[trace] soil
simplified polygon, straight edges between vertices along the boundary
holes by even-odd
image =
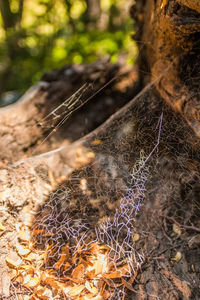
[[[1,211],[0,220],[4,227],[1,236],[1,299],[14,298],[16,292],[18,299],[23,299],[27,292],[20,288],[14,288],[9,276],[10,270],[5,264],[6,256],[16,260],[18,257],[15,246],[17,238],[17,228],[39,210],[44,201],[48,201],[50,193],[57,190],[70,188],[71,192],[69,205],[71,214],[75,218],[86,218],[92,225],[100,222],[105,213],[109,216],[116,207],[115,202],[120,195],[121,182],[109,180],[107,166],[99,173],[99,162],[92,157],[88,157],[88,144],[97,139],[101,140],[103,144],[90,146],[91,150],[98,154],[111,156],[118,161],[122,153],[126,162],[131,166],[142,149],[146,153],[150,153],[155,144],[157,133],[156,129],[159,116],[164,112],[161,136],[157,153],[150,164],[150,170],[145,201],[140,211],[136,217],[135,230],[139,237],[135,244],[136,250],[145,258],[131,287],[131,291],[126,288],[126,299],[200,299],[199,281],[200,245],[199,201],[200,197],[199,174],[199,140],[185,122],[170,109],[156,93],[154,88],[150,87],[120,110],[105,123],[95,130],[54,155],[31,158],[14,164],[4,162],[1,166]],[[134,119],[136,132],[125,138],[116,144],[116,133],[121,130]],[[70,136],[81,136],[82,125],[76,126],[78,120],[83,118],[82,112],[77,111],[75,118],[71,118]],[[94,120],[98,118],[104,120],[103,110],[85,110],[84,117],[88,115],[89,128],[95,128]],[[82,178],[88,178],[88,184],[93,194],[84,195],[80,188]],[[95,209],[91,206],[91,199],[97,197],[99,204],[94,201]],[[58,132],[58,141],[61,137],[60,131]],[[112,172],[121,172],[119,168]],[[117,191],[113,185],[113,181],[117,186]],[[134,149],[133,153],[129,149]],[[116,105],[112,109],[116,109]]]
[[[131,170],[142,150],[147,155],[154,149],[158,135],[158,119],[163,116],[161,132],[156,149],[149,162],[149,174],[145,199],[140,211],[135,217],[134,230],[139,235],[134,247],[143,258],[136,277],[130,286],[126,284],[126,299],[195,300],[200,299],[200,195],[199,87],[199,5],[198,1],[181,0],[173,1],[138,0],[132,11],[138,27],[136,37],[140,46],[139,70],[128,70],[118,65],[113,66],[108,61],[98,62],[91,65],[71,66],[44,75],[41,82],[30,90],[20,102],[0,111],[1,117],[0,184],[0,295],[1,299],[30,299],[31,292],[12,281],[12,271],[5,262],[6,258],[18,259],[16,248],[17,234],[22,223],[32,224],[34,219],[32,216],[39,211],[44,203],[48,201],[52,192],[70,187],[71,191],[71,203],[65,202],[66,212],[70,210],[73,217],[82,216],[93,224],[99,222],[104,214],[111,214],[123,192]],[[52,124],[54,130],[64,115],[56,119],[54,113],[45,125],[43,119],[59,105],[81,87],[85,82],[93,84],[93,89],[87,89],[82,101],[86,101],[94,93],[94,98],[78,110],[76,106],[71,110],[67,107],[71,119],[44,142],[43,141],[52,131],[48,125]],[[91,194],[84,194],[80,188],[81,180],[87,178],[90,186]],[[117,76],[118,80],[111,80]]]

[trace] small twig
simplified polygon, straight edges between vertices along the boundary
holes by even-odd
[[[164,215],[163,217],[171,221],[177,225],[181,228],[182,228],[195,231],[200,232],[200,228],[193,226],[186,225],[182,225],[178,222],[172,217],[166,216]]]
[[[195,231],[200,232],[200,228],[198,228],[194,226],[180,225],[182,227],[186,229]]]
[[[158,253],[158,254],[157,258],[161,256],[161,255],[167,251],[172,250],[179,247],[180,246],[182,246],[182,242],[179,244],[177,244],[169,248],[167,248]],[[154,259],[156,258],[151,258]]]
[[[159,213],[157,213],[158,216],[167,219],[173,223],[174,223],[180,227],[181,228],[182,228],[195,231],[200,232],[200,228],[194,226],[184,225],[181,224],[172,217]],[[148,209],[148,210],[143,207],[140,209],[146,212],[146,213],[155,214],[156,212],[150,209]]]

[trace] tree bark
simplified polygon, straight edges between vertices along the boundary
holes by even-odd
[[[22,16],[23,8],[24,1],[22,0],[19,1],[18,12],[16,13],[12,13],[10,6],[10,4],[8,0],[1,0],[0,3],[0,9],[3,21],[3,26],[6,32],[9,28],[17,27],[15,26],[18,25],[19,25],[21,21]]]
[[[8,0],[1,0],[0,3],[0,8],[3,21],[3,25],[5,30],[7,30],[9,28],[14,26],[15,24],[15,15],[11,12],[10,5]]]
[[[7,57],[5,61],[4,62],[3,67],[1,72],[0,85],[0,94],[1,94],[6,91],[10,76],[12,72],[12,62],[20,48],[19,42],[20,38],[20,33],[16,34],[16,31],[20,29],[21,22],[23,10],[23,5],[24,1],[23,0],[19,0],[18,11],[14,13],[11,10],[10,2],[7,0],[0,0],[0,12],[2,17],[3,23],[3,28],[5,32],[6,38]]]
[[[155,84],[158,92],[173,109],[182,115],[198,136],[200,135],[199,91],[198,74],[200,73],[199,60],[199,45],[200,23],[199,14],[200,10],[198,1],[192,0],[165,1],[159,0],[156,1],[150,0],[138,1],[132,8],[132,16],[136,18],[137,29],[135,39],[139,40],[140,54],[140,60],[142,71],[148,74],[145,82],[158,77],[161,72],[169,66],[172,66],[162,79]]]
[[[87,118],[87,114],[90,114],[91,124],[85,125],[85,133],[97,126],[111,114],[116,106],[120,107],[128,100],[136,87],[128,87],[126,82],[123,89],[117,88],[116,85],[120,78],[123,83],[123,77],[128,83],[127,78],[133,76],[134,81],[136,72],[127,69],[117,64],[113,65],[106,59],[90,65],[70,66],[64,67],[60,70],[45,74],[39,83],[29,89],[18,102],[0,110],[1,124],[0,140],[1,142],[0,156],[2,160],[6,160],[10,162],[16,161],[33,153],[37,154],[42,151],[47,151],[60,146],[56,140],[74,140],[80,137],[79,129],[83,126],[84,118]],[[87,113],[82,110],[82,116],[77,119],[74,115],[74,124],[70,125],[68,121],[67,126],[73,127],[77,123],[77,132],[73,132],[73,136],[66,132],[65,125],[59,131],[53,145],[51,139],[47,141],[48,146],[43,145],[37,150],[38,146],[43,140],[68,113],[69,117],[73,111],[68,110],[67,106],[63,106],[59,111],[60,116],[54,120],[53,115],[45,119],[55,108],[68,99],[86,83],[91,85],[82,92],[80,104],[89,101],[87,108]],[[101,111],[98,117],[95,113],[99,113],[93,109],[92,103],[90,104],[90,97],[93,97],[91,101],[96,103],[96,107]],[[103,103],[108,107],[103,117],[102,111],[103,107]],[[111,104],[104,103],[110,98]],[[78,109],[75,104],[72,110]],[[90,110],[94,112],[94,117],[91,113]],[[97,95],[95,99],[95,92]],[[102,103],[100,106],[100,99]]]
[[[87,29],[90,30],[97,29],[101,27],[99,23],[99,22],[101,18],[101,13],[102,13],[101,9],[101,5],[99,0],[93,0],[95,1],[90,0],[86,0],[87,7],[85,17],[87,25]]]
[[[100,17],[101,13],[101,9],[100,2],[99,0],[91,1],[92,0],[87,0],[87,13],[89,20],[93,21],[97,21]]]

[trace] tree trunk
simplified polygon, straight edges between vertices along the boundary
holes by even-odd
[[[19,42],[20,40],[20,33],[16,34],[16,31],[19,31],[21,23],[23,8],[24,1],[20,0],[18,6],[18,11],[14,13],[11,10],[10,2],[7,0],[0,0],[0,11],[3,23],[3,27],[5,31],[6,37],[7,58],[4,62],[3,67],[1,71],[0,86],[0,95],[7,90],[8,90],[8,85],[7,87],[12,71],[12,62],[20,48]]]
[[[88,17],[90,20],[97,21],[99,18],[101,13],[101,9],[100,2],[99,0],[91,1],[92,0],[87,0],[87,11]]]
[[[200,19],[199,21],[200,6],[199,1],[191,0],[164,1],[160,0],[155,1],[150,0],[144,1],[137,1],[135,6],[132,7],[132,16],[136,18],[137,27],[136,36],[136,40],[139,40],[140,54],[140,63],[142,67],[141,71],[148,74],[145,82],[158,77],[162,71],[170,66],[169,70],[162,79],[156,83],[156,89],[166,102],[185,119],[198,136],[200,133],[199,91],[199,81],[198,77],[200,72],[199,61],[200,56],[199,51],[200,42],[199,38],[200,30]]]
[[[101,8],[100,1],[98,0],[86,0],[87,5],[86,16],[87,27],[90,31],[90,29],[94,29],[99,28],[99,22],[101,15]]]
[[[6,229],[1,237],[2,253],[0,262],[2,281],[0,285],[1,293],[8,297],[10,293],[15,295],[13,288],[7,289],[4,279],[6,270],[4,257],[8,255],[16,259],[13,236],[13,222],[25,221],[27,213],[39,211],[37,223],[33,220],[31,225],[43,224],[50,231],[40,237],[43,244],[49,247],[48,238],[56,244],[57,249],[61,249],[60,237],[53,240],[52,234],[56,232],[62,235],[66,224],[60,218],[69,215],[76,224],[87,224],[92,239],[107,221],[112,225],[112,217],[117,225],[112,232],[112,240],[106,238],[102,241],[102,230],[96,240],[113,249],[115,238],[124,247],[131,246],[134,270],[130,277],[118,278],[127,299],[200,299],[199,263],[200,233],[199,215],[200,183],[200,148],[199,77],[199,36],[200,26],[199,17],[200,9],[199,2],[194,0],[161,1],[145,0],[137,0],[131,11],[137,26],[136,36],[140,49],[138,64],[139,75],[134,71],[121,70],[119,66],[113,66],[107,62],[98,62],[92,65],[68,66],[45,75],[40,83],[27,92],[18,103],[0,110],[1,125],[0,205],[0,221],[5,224]],[[123,208],[130,204],[135,213],[137,196],[143,196],[136,208],[141,210],[130,217],[130,206],[126,213],[128,221],[124,226]],[[120,299],[119,287],[114,290],[108,279],[103,286],[107,288],[107,295],[113,293]],[[75,110],[77,111],[66,126],[59,127]],[[71,95],[75,95],[58,109],[54,110],[63,100]],[[20,284],[13,281],[13,286],[18,290]],[[50,139],[38,146],[45,136]],[[120,222],[115,218],[117,211],[121,212],[119,218]],[[86,108],[77,109],[88,101]],[[22,290],[25,295],[30,295],[30,291]],[[91,94],[95,94],[94,99],[89,102]],[[130,242],[134,236],[135,242],[129,245]],[[48,131],[52,124],[54,131]],[[116,254],[121,258],[121,250]],[[84,127],[84,136],[80,136]],[[54,214],[59,211],[59,218]],[[78,101],[80,93],[83,97]],[[78,93],[73,94],[82,86]],[[85,240],[82,234],[81,241]]]

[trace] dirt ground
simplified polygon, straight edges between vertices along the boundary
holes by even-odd
[[[156,127],[158,117],[163,110],[164,116],[158,150],[150,163],[150,171],[147,183],[147,190],[143,204],[134,221],[134,231],[137,237],[135,243],[135,249],[143,258],[133,282],[125,285],[125,299],[200,299],[199,279],[200,247],[200,226],[199,219],[200,211],[199,206],[200,192],[198,166],[199,162],[198,140],[182,119],[160,100],[153,89],[146,90],[135,102],[113,117],[99,128],[87,136],[74,143],[65,154],[61,154],[58,161],[57,156],[43,157],[39,161],[34,159],[15,164],[4,160],[1,164],[1,208],[0,213],[1,229],[1,299],[44,299],[44,296],[32,296],[33,287],[25,284],[21,280],[16,281],[17,272],[21,272],[16,262],[21,258],[25,258],[24,254],[19,254],[21,247],[27,246],[27,240],[23,241],[19,236],[25,231],[33,231],[34,215],[49,198],[52,191],[71,189],[70,199],[64,199],[66,210],[75,218],[86,218],[90,224],[101,222],[102,217],[111,215],[116,206],[121,193],[119,180],[120,174],[114,181],[117,186],[113,186],[113,180],[109,179],[109,172],[107,162],[104,169],[99,168],[99,161],[90,154],[94,152],[96,156],[101,155],[111,157],[119,163],[121,154],[123,158],[123,164],[132,165],[142,148],[146,153],[150,153],[155,143],[157,134]],[[96,119],[104,121],[104,110],[98,107],[105,107],[104,99],[107,92],[101,96],[97,107],[93,110],[87,106],[81,111],[77,111],[68,124],[61,128],[57,135],[50,138],[51,150],[63,139],[67,145],[82,135],[83,123],[86,118],[89,131],[96,128]],[[136,132],[132,132],[130,136],[126,136],[125,125],[134,119]],[[111,111],[116,111],[119,103],[115,102],[116,90],[109,94],[111,106]],[[84,194],[80,187],[86,177],[91,194]],[[90,148],[92,152],[80,153],[80,144],[85,148],[90,141],[95,141]],[[37,265],[36,260],[25,260],[27,265]],[[96,199],[100,202],[94,202],[95,207],[90,205],[90,199]],[[66,171],[66,161],[70,161],[69,165],[72,171]],[[125,133],[120,139],[118,143],[115,137]],[[128,79],[135,80],[134,72]],[[36,154],[40,154],[44,148],[40,148]],[[104,300],[112,297],[104,294]],[[121,172],[120,167],[112,172]],[[46,216],[44,211],[41,216]],[[80,299],[76,296],[72,299]],[[31,243],[32,236],[28,243]],[[51,299],[52,295],[46,298]],[[47,287],[51,286],[50,282]]]
[[[88,65],[68,66],[44,75],[41,82],[30,90],[18,103],[0,110],[1,121],[0,144],[0,246],[0,299],[73,299],[200,300],[200,182],[199,95],[199,1],[166,1],[138,0],[132,10],[132,15],[137,25],[135,38],[138,42],[140,50],[138,69],[127,70],[117,64],[113,66],[107,60]],[[138,211],[131,220],[130,234],[134,253],[133,263],[135,267],[134,271],[127,277],[128,265],[126,255],[114,269],[111,263],[103,273],[103,263],[97,264],[99,254],[106,255],[112,242],[107,240],[107,244],[83,248],[81,243],[74,258],[71,250],[77,241],[76,236],[69,238],[69,233],[72,228],[76,233],[84,229],[80,220],[89,224],[91,239],[95,239],[95,228],[113,218],[117,209],[120,210],[120,201],[131,188],[135,192],[134,197],[129,198],[130,202],[136,199],[140,191],[145,193]],[[141,191],[141,185],[134,186],[136,172],[135,167],[138,160],[148,165],[148,177],[144,178],[145,189]],[[69,98],[87,82],[86,92],[81,94],[81,101],[75,101],[78,96]],[[116,287],[125,292],[113,296]],[[66,97],[69,101],[63,107],[61,104]],[[93,283],[98,273],[99,284]],[[118,241],[123,243],[123,234]],[[54,111],[60,104],[62,109]],[[68,281],[61,276],[67,274]],[[113,234],[118,238],[117,229]],[[73,221],[66,219],[68,214]],[[70,249],[68,242],[73,244]]]

